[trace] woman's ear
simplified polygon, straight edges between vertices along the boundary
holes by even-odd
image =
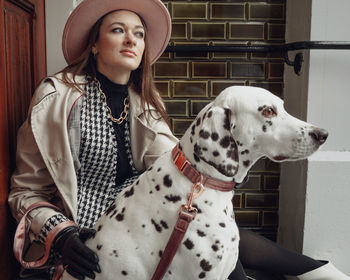
[[[96,44],[95,43],[92,47],[91,51],[94,56],[96,56],[98,52]]]
[[[237,145],[232,135],[232,128],[234,125],[234,117],[232,111],[229,109],[216,106],[209,109],[203,118],[197,139],[194,146],[194,153],[197,157],[198,160],[202,160],[215,168],[224,175],[230,177],[234,176],[238,167],[238,150]]]

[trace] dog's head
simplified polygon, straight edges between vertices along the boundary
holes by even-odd
[[[216,177],[234,177],[237,182],[243,179],[249,168],[260,158],[265,156],[274,161],[287,161],[303,159],[315,152],[327,139],[328,133],[323,129],[314,126],[291,116],[284,109],[282,100],[265,89],[254,87],[244,87],[234,86],[226,89],[211,103],[206,106],[198,115],[195,121],[185,134],[181,142],[186,154],[201,171],[207,174],[214,172]],[[189,151],[187,145],[191,147]]]

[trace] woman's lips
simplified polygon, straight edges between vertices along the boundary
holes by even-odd
[[[136,53],[134,51],[130,50],[122,50],[120,51],[123,55],[124,54],[130,57],[135,57],[136,55]]]

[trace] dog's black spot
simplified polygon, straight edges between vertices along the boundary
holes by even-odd
[[[169,269],[168,273],[171,275],[172,273]]]
[[[208,152],[208,148],[204,147],[201,149],[206,152],[207,150]]]
[[[220,155],[218,151],[213,151],[213,153],[212,153],[214,157],[216,157]]]
[[[235,161],[238,161],[238,158],[236,150],[228,150],[227,153],[227,157],[230,158]]]
[[[156,223],[152,218],[151,221],[155,228],[157,232],[162,232],[162,229],[160,225]]]
[[[202,120],[203,122],[206,117],[207,112],[205,112],[202,118]]]
[[[205,227],[209,228],[211,226],[208,224],[206,224]]]
[[[243,146],[243,143],[239,142],[241,141],[236,141],[237,145],[242,146]]]
[[[191,128],[191,135],[194,136],[195,134],[195,130],[196,126],[193,124]]]
[[[210,137],[210,133],[209,132],[202,129],[201,129],[199,133],[199,136],[204,139],[208,139]]]
[[[198,118],[197,117],[196,126],[199,126],[201,122],[201,120],[202,119]]]
[[[134,187],[130,187],[132,188],[130,190],[125,192],[124,196],[126,197],[124,198],[127,198],[133,195],[134,193]]]
[[[193,139],[191,135],[190,137],[190,143],[192,144],[193,143]]]
[[[124,219],[124,215],[120,213],[116,216],[116,220],[119,221],[123,221]]]
[[[148,171],[150,171],[154,168],[153,167],[154,166],[149,167]]]
[[[160,172],[161,170],[161,168],[159,168],[158,167],[157,172]]]
[[[150,192],[149,190],[149,194],[153,194],[153,193],[152,189]]]
[[[163,182],[166,187],[170,188],[172,185],[172,179],[171,181],[170,175],[165,175],[163,179]]]
[[[224,129],[229,130],[230,130],[230,121],[231,113],[232,113],[230,109],[225,108],[224,111],[225,109],[225,113],[224,126],[223,124]]]
[[[138,179],[136,182],[136,185],[138,185],[140,181]]]
[[[266,126],[264,124],[262,127],[263,132],[266,132]]]
[[[258,109],[259,113],[261,111],[265,108],[266,108],[266,105],[265,105],[258,107]]]
[[[224,223],[219,223],[220,226],[224,228],[226,227],[226,224]]]
[[[112,218],[116,215],[118,211],[116,210],[114,210],[112,214],[111,213],[110,218]]]
[[[218,133],[214,132],[211,134],[211,138],[213,141],[217,141],[219,138],[219,137]]]
[[[122,213],[126,212],[125,211],[125,206],[122,210]]]
[[[201,268],[205,271],[207,272],[211,270],[212,269],[212,265],[209,263],[210,262],[204,259],[202,259],[200,263]]]
[[[199,211],[197,212],[198,214],[202,213],[202,211],[198,206],[198,205],[194,203],[193,206],[193,207],[197,209]]]
[[[179,150],[181,150],[182,152],[183,149],[181,144],[179,142],[178,146]]]
[[[164,196],[166,200],[167,199],[170,203],[171,202],[175,203],[181,200],[181,197],[178,195],[173,195],[172,194]]]
[[[220,141],[220,145],[224,148],[227,148],[230,144],[230,137],[228,136],[223,137]]]
[[[168,226],[166,222],[162,220],[161,219],[160,223],[163,227],[164,229],[168,229]]]
[[[217,252],[219,249],[219,247],[215,244],[211,246],[212,250],[215,252]]]
[[[198,257],[200,257],[200,254],[198,253],[195,255]]]
[[[124,276],[127,276],[128,275],[127,271],[124,271],[124,270],[120,273]]]
[[[236,240],[236,238],[234,237],[230,240],[233,242],[237,241]]]
[[[109,254],[109,256],[113,256],[117,258],[118,256],[117,250],[113,250],[112,253]]]
[[[241,155],[248,154],[249,154],[249,150],[245,149],[247,150],[242,151],[241,154]]]
[[[160,258],[162,256],[163,252],[162,250],[159,250],[158,254]]]
[[[250,165],[250,161],[248,160],[244,161],[243,160],[243,164],[246,168],[247,167]]]
[[[201,272],[198,277],[200,278],[198,279],[202,279],[206,277],[206,276],[205,272]]]
[[[97,231],[100,231],[101,230],[103,226],[101,225],[99,225]]]
[[[199,237],[203,237],[207,235],[202,231],[200,230],[197,230],[197,233]]]
[[[103,245],[97,245],[96,248],[97,250],[101,250],[101,249]]]
[[[203,155],[202,154],[202,148],[196,143],[194,146],[194,153],[199,156]]]
[[[156,185],[155,188],[158,192],[160,190],[160,186],[158,185]]]
[[[142,228],[145,228],[146,225],[144,224],[142,224]]]
[[[107,210],[105,213],[107,216],[114,210],[116,209],[116,204],[113,203]]]
[[[218,259],[221,261],[223,257],[221,256],[223,255],[218,255],[217,258]]]
[[[189,239],[187,238],[183,243],[187,249],[191,250],[195,247],[194,246],[193,242]]]
[[[212,117],[213,112],[211,111],[209,111],[207,117],[210,118]]]
[[[196,162],[200,162],[200,158],[195,154],[193,154],[193,156]]]
[[[265,122],[270,126],[274,125],[273,124],[272,121],[269,120]]]

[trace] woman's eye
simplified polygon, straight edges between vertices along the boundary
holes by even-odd
[[[144,38],[144,32],[138,31],[140,32],[137,32],[135,33],[136,37],[140,38]]]
[[[274,108],[270,107],[266,107],[262,112],[263,116],[268,117],[273,117],[277,115],[276,110],[275,112]]]
[[[112,32],[117,33],[123,33],[124,30],[120,27],[118,27],[113,29],[112,28]]]

